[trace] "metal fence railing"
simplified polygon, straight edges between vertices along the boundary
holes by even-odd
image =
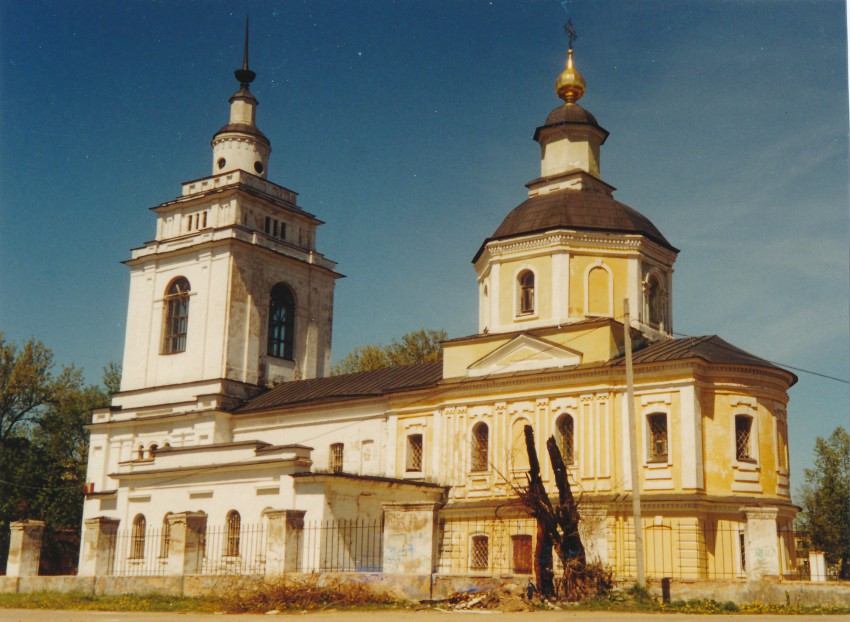
[[[201,574],[208,575],[239,574],[264,574],[266,565],[267,549],[266,531],[261,524],[241,524],[237,530],[227,525],[219,525],[207,526],[202,548],[204,553]]]
[[[305,572],[381,572],[383,565],[383,520],[345,520],[306,522],[301,535],[301,541],[299,549],[303,554],[298,567]]]
[[[747,575],[747,544],[745,523],[713,522],[691,519],[667,519],[659,521],[645,521],[643,533],[645,566],[647,578],[712,579],[744,579]],[[440,530],[438,572],[446,574],[530,574],[537,538],[535,521],[527,516],[503,519],[477,518],[459,518],[440,520]],[[595,545],[585,538],[585,544],[589,558],[595,556],[619,578],[633,578],[636,574],[634,529],[630,521],[614,517],[597,527],[604,531],[603,543]],[[789,526],[776,531],[780,572],[788,578],[803,578],[804,566],[795,551],[799,538]],[[561,568],[560,561],[553,550],[553,559],[556,572]]]

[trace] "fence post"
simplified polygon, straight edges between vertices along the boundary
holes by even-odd
[[[202,570],[204,553],[204,537],[206,529],[207,515],[202,512],[182,512],[168,515],[169,533],[168,556],[167,568],[169,576],[179,576],[195,574],[200,574]]]
[[[778,509],[774,508],[754,507],[746,507],[741,510],[745,513],[747,522],[746,539],[746,570],[748,580],[756,580],[769,575],[780,575],[779,560],[779,550],[777,530],[777,523]]]
[[[303,532],[305,511],[301,510],[269,510],[264,513],[268,521],[267,546],[267,554],[265,571],[266,575],[278,575],[288,572],[299,572],[300,539]]]
[[[435,532],[438,526],[437,514],[440,503],[384,503],[383,572],[389,574],[427,575],[432,573],[436,567],[438,539]]]
[[[36,520],[25,520],[10,523],[10,542],[6,572],[7,576],[34,576],[38,574],[44,522]]]
[[[104,517],[96,517],[85,520],[78,572],[78,576],[102,576],[111,574],[113,569],[117,531],[120,520]]]
[[[826,565],[825,560],[825,553],[818,551],[810,551],[808,556],[810,573],[810,581],[815,582],[823,582],[827,581]]]

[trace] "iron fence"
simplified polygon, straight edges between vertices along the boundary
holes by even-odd
[[[643,533],[646,578],[657,579],[667,577],[681,579],[744,579],[748,573],[746,523],[677,519],[666,519],[655,521],[645,521]],[[440,520],[440,530],[438,572],[448,574],[524,575],[533,572],[533,558],[537,540],[536,522],[530,517],[514,517],[505,519],[475,518],[457,518]],[[611,517],[604,526],[604,537],[593,540],[583,533],[586,553],[610,568],[619,579],[636,577],[636,566],[634,530],[630,519]],[[795,553],[795,534],[789,526],[777,530],[778,561],[780,572],[788,578],[801,578],[800,561]],[[553,562],[556,573],[563,566],[553,550]]]
[[[228,525],[207,526],[202,544],[203,558],[199,574],[210,575],[243,574],[264,574],[267,554],[267,534],[262,524],[241,524],[237,530]]]
[[[319,521],[306,523],[300,537],[299,548],[302,555],[297,567],[306,572],[381,572],[383,565],[383,519],[371,521],[357,519],[353,520]]]

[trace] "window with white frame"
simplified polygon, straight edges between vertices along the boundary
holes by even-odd
[[[530,315],[534,313],[535,309],[535,274],[530,270],[524,270],[519,274],[517,279],[518,293],[518,315]]]
[[[343,469],[344,443],[334,443],[330,445],[329,452],[329,469],[331,473],[341,473]]]
[[[562,414],[556,421],[557,436],[556,437],[557,443],[562,455],[565,464],[574,464],[575,460],[575,426],[573,417],[569,414]]]

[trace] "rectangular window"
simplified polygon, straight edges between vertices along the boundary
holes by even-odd
[[[286,238],[286,224],[282,222],[280,224],[279,238],[284,241]]]
[[[271,218],[267,216],[265,216],[264,230],[266,234],[271,234]]]
[[[785,421],[777,421],[777,441],[778,463],[779,468],[784,469],[788,469],[788,456],[787,447],[788,443],[787,434],[787,426]]]
[[[532,537],[529,535],[515,535],[511,537],[512,543],[513,571],[516,574],[532,574],[532,562],[533,558],[532,551]]]
[[[407,436],[406,472],[421,472],[423,460],[423,438],[422,434],[412,434]]]
[[[487,536],[483,535],[472,536],[471,543],[470,568],[474,570],[486,570],[489,565],[489,541]]]
[[[754,461],[752,456],[751,445],[752,417],[745,415],[736,415],[735,420],[736,446],[736,459],[740,461]]]
[[[648,445],[647,452],[649,462],[667,462],[668,458],[668,436],[667,415],[663,413],[655,413],[647,416]]]
[[[330,445],[329,469],[331,473],[340,473],[343,469],[343,457],[344,443],[335,443]]]
[[[205,228],[207,227],[207,222],[208,214],[205,210],[202,215],[202,227]]]

